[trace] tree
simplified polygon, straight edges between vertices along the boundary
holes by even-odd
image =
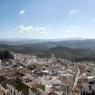
[[[0,53],[0,59],[3,61],[9,60],[10,59],[14,59],[14,57],[12,53],[10,51],[6,50],[2,50]]]

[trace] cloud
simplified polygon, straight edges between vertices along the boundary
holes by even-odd
[[[75,14],[75,15],[79,14],[79,10],[77,9],[73,9],[75,10],[71,10],[70,9],[69,14]]]
[[[24,10],[20,10],[19,13],[21,15],[25,14],[26,11]]]
[[[48,30],[46,27],[33,26],[28,26],[21,25],[17,26],[17,31],[20,33],[35,33],[46,34]]]

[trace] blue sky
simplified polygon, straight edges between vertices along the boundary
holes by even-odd
[[[0,0],[0,38],[3,39],[8,39],[6,38],[14,39],[12,38],[21,39],[58,39],[77,38],[95,38],[95,0]]]

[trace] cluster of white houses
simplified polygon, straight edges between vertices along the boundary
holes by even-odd
[[[89,81],[91,84],[95,79],[94,72],[95,74],[95,66],[92,62],[90,65],[87,63],[82,63],[84,64],[78,63],[73,63],[67,60],[61,59],[62,58],[56,59],[54,55],[53,54],[51,58],[38,58],[35,56],[26,55],[22,54],[14,54],[15,58],[14,60],[11,60],[5,63],[0,65],[0,95],[86,95],[83,93],[87,93],[87,90],[84,89],[87,88],[89,92],[90,93],[94,92],[93,87],[94,87],[94,83],[92,88],[92,86],[91,86],[89,90]]]

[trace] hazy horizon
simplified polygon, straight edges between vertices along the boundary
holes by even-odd
[[[11,42],[14,41],[12,42],[17,41],[56,41],[54,42],[59,41],[68,41],[72,40],[70,41],[76,40],[74,41],[81,40],[79,41],[84,40],[95,40],[94,38],[66,38],[62,39],[64,38],[56,39],[49,39],[37,38],[33,39],[29,38],[20,38],[22,39],[18,38],[7,38],[9,39],[2,38],[4,39],[0,39],[0,41],[7,41]]]

